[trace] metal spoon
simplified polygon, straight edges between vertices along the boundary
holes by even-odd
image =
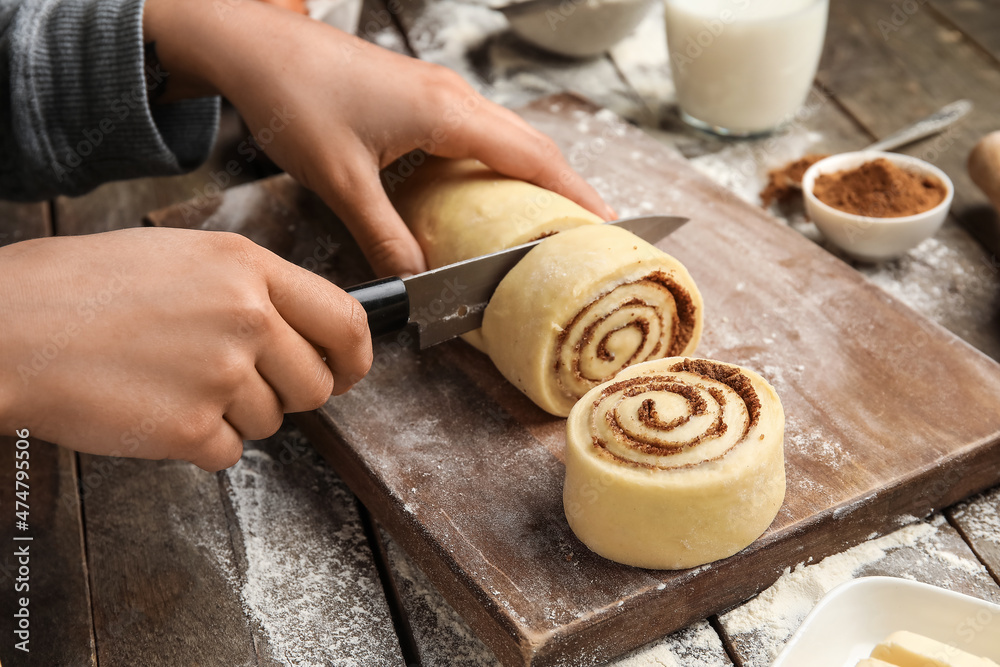
[[[950,103],[932,114],[868,146],[863,150],[891,151],[942,131],[969,112],[973,106],[971,101],[963,99]]]

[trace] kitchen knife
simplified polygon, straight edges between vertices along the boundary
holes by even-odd
[[[372,338],[400,330],[410,323],[417,324],[420,349],[445,341],[481,326],[484,310],[498,284],[520,259],[543,239],[439,268],[406,278],[389,277],[347,288],[346,292],[358,300],[366,311]],[[651,243],[655,243],[688,222],[688,218],[669,216],[646,216],[618,220],[607,223],[627,230]]]

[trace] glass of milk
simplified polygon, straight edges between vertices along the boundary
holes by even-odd
[[[682,118],[691,125],[720,134],[736,136],[751,136],[770,132],[792,117],[807,97],[816,72],[825,36],[829,0],[665,0],[666,28],[671,67]]]

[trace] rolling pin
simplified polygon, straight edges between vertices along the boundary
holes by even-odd
[[[968,159],[967,168],[972,181],[987,195],[996,211],[1000,212],[1000,129],[986,135],[980,139],[971,152]]]

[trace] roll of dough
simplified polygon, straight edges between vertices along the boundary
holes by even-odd
[[[784,416],[780,400],[770,385],[755,372],[735,365],[701,359],[667,358],[636,365],[587,393],[574,407],[567,422],[566,476],[564,487],[564,510],[572,530],[590,549],[607,558],[624,564],[657,569],[687,569],[730,556],[754,542],[770,525],[784,500],[785,484],[783,449]]]
[[[529,183],[501,175],[476,160],[468,159],[458,160],[430,157],[397,186],[387,185],[392,203],[421,246],[431,269],[487,254],[549,236],[557,232],[582,225],[603,223],[601,218],[562,196]],[[463,339],[483,351],[481,331],[477,330],[463,335]]]
[[[703,309],[701,296],[689,273],[677,260],[627,231],[608,225],[589,225],[555,234],[531,250],[500,283],[485,311],[482,330],[486,351],[504,376],[542,408],[555,415],[567,416],[579,397],[628,366],[651,359],[691,354],[701,336]]]
[[[390,193],[393,204],[422,247],[431,269],[486,254],[548,236],[556,232],[586,224],[603,223],[601,218],[562,196],[529,183],[500,175],[474,159],[452,160],[428,157],[427,161]]]

